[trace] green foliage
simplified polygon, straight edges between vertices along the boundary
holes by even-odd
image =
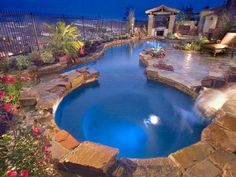
[[[48,165],[50,158],[50,153],[48,147],[50,144],[47,138],[40,133],[36,134],[35,130],[28,127],[24,127],[15,124],[11,134],[4,134],[0,139],[0,176],[4,176],[8,170],[14,169],[19,174],[23,169],[27,170],[30,176],[38,177],[42,177],[46,176],[46,169]]]
[[[159,42],[154,48],[151,48],[153,53],[158,53],[164,49],[160,46]]]
[[[34,51],[29,54],[29,59],[32,61],[37,61],[41,59],[41,57],[39,51],[34,50]]]
[[[131,36],[127,33],[122,35],[121,35],[117,38],[120,39],[126,39],[130,37]]]
[[[51,156],[49,149],[50,143],[47,137],[43,135],[43,133],[41,129],[35,127],[33,128],[29,126],[27,127],[14,116],[17,110],[18,98],[19,100],[21,85],[21,80],[26,80],[21,76],[17,76],[5,74],[1,76],[0,89],[0,152],[0,177],[13,176],[8,174],[11,172],[17,173],[19,177],[33,176],[38,177],[43,177],[47,176],[46,171],[49,165]],[[24,171],[25,175],[21,175]],[[26,175],[27,172],[30,175]]]
[[[193,41],[193,42],[185,44],[182,49],[187,50],[188,50],[191,51],[189,50],[200,51],[202,49],[203,45],[209,42],[209,41],[206,37],[202,36],[200,36],[200,37]]]
[[[167,38],[172,40],[176,38],[174,33],[170,32],[167,33]]]
[[[49,50],[45,50],[40,53],[40,57],[43,62],[43,63],[47,64],[51,64],[55,62],[55,59],[52,53],[53,52]]]
[[[19,70],[27,69],[29,65],[30,66],[32,63],[32,62],[30,58],[31,57],[29,57],[25,55],[20,55],[16,57],[16,63],[17,61],[16,66],[17,66]]]
[[[130,34],[132,35],[134,31],[135,21],[135,13],[134,9],[130,8],[131,9],[127,9],[129,10],[128,13],[128,29],[130,30]]]
[[[12,104],[16,104],[20,96],[21,82],[20,83],[19,79],[17,79],[14,84],[10,84],[4,85],[4,88],[6,95],[4,100],[7,102],[11,103]],[[9,99],[10,98],[12,99]]]
[[[79,34],[79,32],[76,26],[69,24],[71,25],[66,25],[65,22],[61,21],[59,21],[55,26],[53,25],[45,24],[45,26],[46,30],[50,33],[51,41],[51,45],[55,53],[61,52],[68,53],[77,53],[82,46],[83,46],[83,42],[82,42],[78,40]]]
[[[7,72],[8,68],[9,70],[10,60],[8,56],[7,56],[0,58],[0,71]]]

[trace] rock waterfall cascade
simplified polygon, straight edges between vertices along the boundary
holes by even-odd
[[[217,113],[219,113],[219,112],[224,105],[229,101],[235,100],[236,102],[236,85],[232,85],[230,86],[229,86],[219,90],[213,89],[204,89],[199,96],[196,101],[196,107],[207,117],[211,118],[215,118]]]

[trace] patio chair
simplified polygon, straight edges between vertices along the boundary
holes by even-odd
[[[207,44],[203,46],[203,50],[209,51],[209,52],[213,53],[214,57],[215,56],[220,53],[224,53],[227,49],[230,49],[230,46],[229,45],[234,42],[236,42],[236,33],[230,33],[228,32],[220,42],[215,44]]]

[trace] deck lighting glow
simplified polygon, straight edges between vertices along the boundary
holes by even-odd
[[[9,51],[8,56],[12,56],[13,54],[14,53],[10,52]]]
[[[188,55],[187,53],[187,58],[186,59],[188,63],[192,58],[192,54],[190,53]]]

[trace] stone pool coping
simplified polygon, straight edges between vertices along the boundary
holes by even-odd
[[[150,37],[147,36],[147,37],[140,38],[142,39],[136,37],[125,39],[115,40],[110,42],[102,43],[95,52],[93,52],[83,57],[80,57],[78,61],[69,65],[67,63],[63,62],[62,63],[58,62],[58,63],[46,66],[44,66],[37,68],[34,67],[29,69],[30,70],[25,71],[25,73],[32,73],[32,69],[35,75],[36,72],[36,75],[40,77],[43,76],[50,74],[56,73],[60,73],[61,71],[75,67],[75,66],[84,64],[98,60],[104,53],[106,50],[106,49],[117,46],[126,44],[143,42],[146,41],[156,40],[156,38]]]
[[[206,176],[211,177],[221,176],[226,177],[231,174],[236,175],[236,158],[234,154],[236,151],[236,115],[234,106],[236,106],[236,102],[228,101],[225,104],[221,110],[221,116],[216,119],[207,127],[203,130],[201,140],[197,143],[177,151],[164,158],[140,159],[129,159],[137,165],[131,175],[136,177],[147,176],[183,176],[188,177],[197,176],[201,177]],[[47,84],[48,86],[47,93],[43,93],[34,100],[32,95],[25,95],[25,101],[22,97],[20,101],[28,104],[37,105],[38,110],[47,110],[52,113],[60,100],[74,89],[79,87],[84,84],[98,80],[98,73],[89,71],[88,69],[83,69],[81,70],[75,70],[62,74],[55,80],[47,81],[50,83],[42,85],[36,89],[33,93],[37,93],[40,89],[45,90]],[[53,115],[50,113],[50,120],[54,127],[54,131],[49,133],[53,134],[52,145],[52,154],[55,159],[60,159],[64,167],[67,162],[66,158],[68,154],[72,153],[74,149],[81,147],[84,143],[80,143],[64,130],[60,130],[55,123]],[[177,81],[170,79],[164,71],[162,75],[158,75],[161,71],[147,67],[147,75],[149,79],[156,80],[175,87],[194,97],[197,96],[194,89],[189,85],[178,80]],[[97,59],[104,53],[105,49],[122,44],[117,42],[105,44],[101,51],[87,58],[89,62]],[[129,163],[125,163],[125,166],[122,172],[118,172],[119,176],[127,176],[126,170],[129,169]],[[132,40],[128,40],[124,43],[135,42]],[[115,151],[111,158],[115,156],[118,152]],[[89,169],[94,170],[94,167],[90,166]],[[51,101],[49,98],[48,93],[51,95]],[[104,159],[99,159],[103,162],[104,162]],[[72,162],[76,164],[76,160]],[[30,93],[28,89],[26,92]]]

